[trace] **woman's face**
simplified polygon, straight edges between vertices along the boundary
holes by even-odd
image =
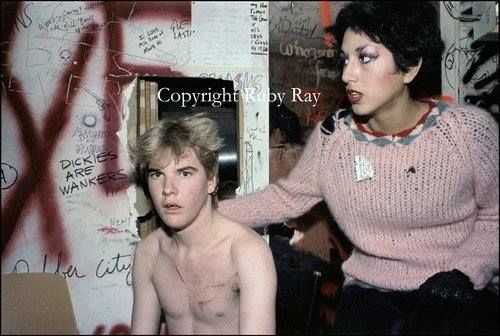
[[[363,32],[357,33],[348,28],[345,33],[341,48],[341,57],[343,69],[342,79],[346,84],[347,96],[351,103],[353,112],[358,115],[363,116],[380,114],[387,110],[393,110],[401,102],[408,99],[408,90],[405,84],[413,78],[402,72],[397,70],[394,61],[392,53],[383,45],[373,41]]]

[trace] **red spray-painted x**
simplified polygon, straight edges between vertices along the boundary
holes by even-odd
[[[26,170],[16,184],[15,188],[9,196],[2,210],[2,259],[8,252],[8,248],[12,242],[16,227],[22,216],[24,210],[30,201],[36,201],[42,220],[40,224],[42,239],[48,254],[56,257],[60,252],[63,256],[63,264],[70,260],[70,254],[65,237],[65,232],[59,210],[56,201],[56,192],[49,167],[57,142],[71,115],[71,109],[67,104],[75,99],[77,93],[72,93],[67,99],[63,94],[67,79],[71,75],[82,76],[85,69],[84,55],[92,49],[95,37],[92,25],[81,37],[78,43],[74,58],[70,62],[71,66],[62,71],[54,98],[46,112],[42,132],[37,131],[33,117],[34,113],[25,96],[21,93],[23,89],[20,81],[13,75],[12,88],[6,94],[7,101],[10,105],[21,130],[22,145],[27,155]],[[9,68],[10,61],[7,55],[4,69]]]

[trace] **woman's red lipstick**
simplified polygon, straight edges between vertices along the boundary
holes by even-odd
[[[362,94],[359,92],[352,90],[348,89],[347,91],[346,89],[347,95],[347,96],[351,104],[358,104],[362,97]]]

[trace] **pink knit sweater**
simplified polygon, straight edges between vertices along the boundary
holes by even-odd
[[[499,243],[499,143],[498,124],[488,113],[473,106],[449,105],[439,102],[424,122],[403,138],[385,136],[376,138],[358,130],[350,115],[339,117],[340,113],[333,116],[335,130],[331,133],[318,125],[313,132],[299,161],[286,180],[281,179],[262,190],[247,196],[221,202],[218,208],[220,212],[236,221],[255,227],[271,223],[281,222],[299,216],[324,199],[337,223],[354,245],[354,250],[342,267],[348,282],[356,282],[384,290],[415,290],[434,273],[457,269],[469,276],[476,289],[483,289],[490,281],[498,285]]]

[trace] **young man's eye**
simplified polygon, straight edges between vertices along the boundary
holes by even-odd
[[[188,171],[181,171],[181,173],[180,173],[182,177],[187,177],[191,175],[192,175],[192,173]]]
[[[161,176],[161,173],[158,171],[152,171],[154,172],[150,172],[149,177],[153,179],[155,179]]]

